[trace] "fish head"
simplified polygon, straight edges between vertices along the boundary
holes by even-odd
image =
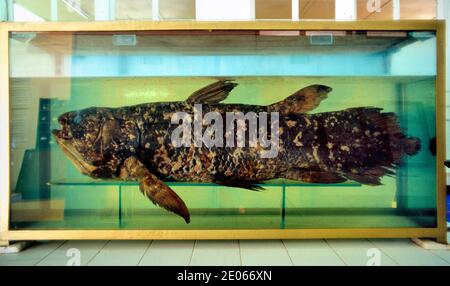
[[[115,116],[112,109],[104,108],[90,108],[82,110],[74,111],[65,113],[59,116],[58,121],[62,129],[52,131],[58,145],[65,154],[80,171],[84,174],[94,178],[114,178],[118,176],[120,166],[125,159],[136,154],[139,146],[139,132],[135,123],[131,121]]]

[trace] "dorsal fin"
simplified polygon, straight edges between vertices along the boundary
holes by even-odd
[[[304,88],[296,92],[290,96],[279,102],[273,104],[269,106],[270,111],[277,111],[282,114],[299,113],[305,113],[311,111],[317,107],[318,107],[321,101],[327,98],[327,94],[332,91],[332,88],[322,85],[312,85]]]
[[[191,94],[186,101],[191,104],[196,104],[194,103],[203,104],[214,103],[218,103],[224,100],[228,96],[230,91],[234,89],[238,84],[233,82],[229,80],[221,80],[200,89]]]

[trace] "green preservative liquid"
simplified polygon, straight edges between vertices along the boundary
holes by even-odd
[[[435,107],[436,74],[435,37],[418,40],[411,36],[395,38],[371,38],[364,35],[353,35],[335,39],[331,46],[313,46],[307,37],[268,37],[243,35],[211,36],[138,35],[136,46],[117,47],[112,44],[111,35],[74,35],[69,51],[39,47],[39,37],[27,43],[13,34],[11,38],[11,82],[12,120],[11,229],[34,229],[299,229],[436,227],[436,159],[429,149],[429,142],[436,136]],[[379,108],[397,115],[403,134],[421,139],[421,149],[415,156],[405,156],[393,174],[382,176],[380,185],[372,186],[353,180],[328,184],[307,182],[280,178],[258,183],[264,190],[256,191],[210,183],[173,181],[165,183],[188,205],[191,223],[187,224],[180,217],[154,204],[139,191],[139,182],[90,178],[78,170],[57,143],[50,130],[61,128],[57,118],[63,113],[93,107],[121,107],[154,102],[184,101],[195,91],[218,80],[232,80],[237,85],[222,103],[229,104],[268,105],[279,102],[304,87],[317,85],[330,86],[332,90],[310,114],[332,112],[361,107]],[[59,70],[30,72],[26,65],[39,65],[50,60]],[[49,38],[56,40],[63,36],[48,34]]]

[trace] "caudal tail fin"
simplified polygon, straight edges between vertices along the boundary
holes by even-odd
[[[400,162],[405,154],[411,156],[415,155],[420,151],[421,147],[421,142],[419,138],[413,137],[407,137],[401,127],[398,118],[396,114],[391,112],[387,113],[381,113],[381,109],[376,109],[376,111],[369,116],[369,120],[373,125],[382,130],[384,129],[387,133],[390,147],[393,157],[394,161],[393,163],[396,164]]]
[[[360,131],[352,134],[356,136],[347,140],[340,135],[341,140],[345,140],[349,146],[354,146],[351,142],[358,141],[359,148],[352,150],[347,155],[346,160],[347,168],[344,168],[343,176],[348,179],[357,181],[363,184],[373,185],[377,185],[381,184],[381,177],[395,174],[395,170],[402,162],[406,155],[415,155],[421,150],[421,143],[419,138],[406,136],[400,125],[397,115],[391,112],[383,113],[381,108],[366,107],[362,108],[355,108],[346,110],[347,117],[352,119],[352,124],[348,125],[354,130]]]

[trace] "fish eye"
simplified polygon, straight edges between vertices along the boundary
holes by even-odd
[[[64,114],[58,117],[58,123],[62,125],[65,125],[68,121],[67,116],[68,115]]]

